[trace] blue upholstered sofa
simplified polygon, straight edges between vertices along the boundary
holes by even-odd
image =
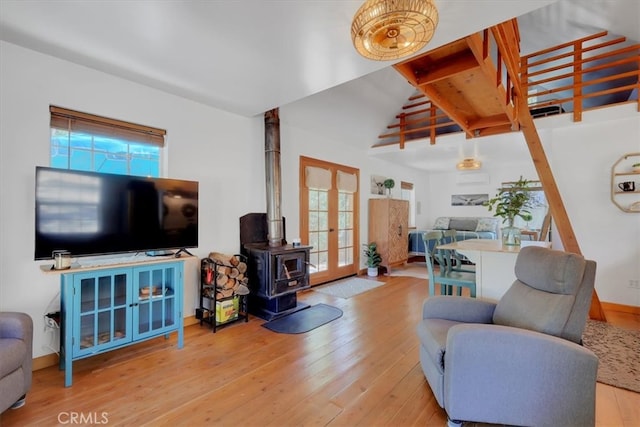
[[[424,255],[425,251],[421,236],[424,232],[436,230],[456,230],[457,240],[476,239],[497,239],[500,222],[498,218],[492,217],[438,217],[433,225],[430,229],[410,231],[409,236],[409,255]]]

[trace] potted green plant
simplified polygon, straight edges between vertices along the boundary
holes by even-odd
[[[388,191],[387,196],[390,197],[391,195],[391,189],[394,188],[395,184],[395,182],[393,179],[389,178],[388,178],[384,180],[383,185],[387,190]]]
[[[635,163],[631,165],[633,172],[640,172],[640,163]]]
[[[499,190],[495,197],[484,203],[490,211],[495,211],[494,216],[501,217],[507,226],[502,229],[502,233],[503,243],[507,245],[520,245],[520,230],[514,226],[514,221],[517,216],[529,222],[532,218],[531,212],[527,209],[531,208],[532,198],[529,188],[531,182],[525,179],[520,176],[519,180]]]
[[[377,251],[377,245],[374,241],[366,244],[363,244],[364,248],[365,262],[368,268],[367,272],[368,276],[374,277],[378,275],[378,268],[382,261],[381,255]]]

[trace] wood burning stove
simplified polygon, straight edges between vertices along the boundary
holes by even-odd
[[[268,229],[266,213],[251,213],[240,218],[240,233],[241,253],[247,256],[247,261],[250,293],[249,298],[249,312],[268,321],[308,307],[309,305],[297,302],[296,293],[301,290],[310,288],[308,267],[309,261],[310,246],[295,246],[287,244],[283,236],[280,246],[270,246],[267,240]]]

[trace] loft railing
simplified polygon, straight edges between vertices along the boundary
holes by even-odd
[[[526,94],[530,110],[535,117],[572,112],[574,121],[582,121],[582,112],[622,103],[635,102],[640,113],[640,44],[618,47],[627,40],[623,37],[604,41],[607,31],[520,57],[520,73],[516,85],[519,93]],[[431,144],[435,144],[437,135],[461,131],[474,132],[473,126],[463,129],[421,93],[411,97],[401,113],[395,116],[396,121],[386,127],[392,131],[379,135],[380,142],[375,146],[398,145],[403,149],[405,143],[413,140],[429,138]],[[485,74],[494,67],[496,87],[504,98],[505,108],[512,106],[514,90],[513,77],[506,72],[508,68],[512,69],[519,55],[519,36],[516,23],[469,36],[469,44],[475,55],[482,60],[481,68]],[[505,123],[495,123],[495,128],[483,130],[482,135],[507,132],[511,130]],[[635,89],[635,99],[630,97]],[[504,61],[511,61],[509,68]]]
[[[626,102],[633,102],[628,98],[634,89],[640,90],[640,44],[611,48],[627,41],[623,36],[612,40],[604,40],[607,31],[596,34],[521,57],[521,84],[528,96],[530,110],[551,107],[555,107],[562,111],[573,111],[573,121],[581,121],[583,111]],[[599,97],[606,97],[605,103],[587,102]],[[636,102],[640,112],[640,97]]]

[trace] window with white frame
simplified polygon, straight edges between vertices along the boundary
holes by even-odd
[[[131,175],[157,177],[161,176],[161,158],[164,145],[165,130],[150,127],[66,109],[50,105],[51,123],[50,166],[58,168]]]

